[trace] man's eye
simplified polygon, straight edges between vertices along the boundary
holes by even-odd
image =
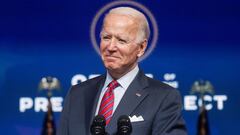
[[[107,40],[108,40],[112,37],[108,36],[103,36],[102,39]]]
[[[119,43],[122,44],[126,44],[127,42],[127,41],[122,39],[118,39]]]

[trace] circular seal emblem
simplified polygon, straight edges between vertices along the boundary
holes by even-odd
[[[149,44],[150,45],[147,49],[143,56],[138,60],[141,61],[147,58],[151,53],[154,49],[157,43],[158,37],[158,28],[156,20],[153,15],[150,11],[149,9],[148,9],[143,5],[139,3],[132,1],[127,1],[123,0],[125,1],[117,1],[111,2],[107,4],[98,11],[94,17],[92,23],[91,22],[90,32],[90,36],[91,42],[96,52],[100,55],[100,53],[99,44],[97,43],[96,34],[96,27],[99,20],[102,15],[108,10],[114,7],[125,5],[135,7],[141,9],[148,19],[148,20],[150,23],[148,24],[152,26],[151,41]]]

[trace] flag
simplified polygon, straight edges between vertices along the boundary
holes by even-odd
[[[52,108],[52,105],[49,98],[48,99],[48,104],[49,102],[48,107],[48,109],[45,115],[42,129],[41,135],[56,135],[56,129],[54,119]]]
[[[197,135],[210,135],[208,120],[207,111],[205,108],[205,104],[204,106],[203,104],[200,110],[200,113],[198,118],[197,131]]]

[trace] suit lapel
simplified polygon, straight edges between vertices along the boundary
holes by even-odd
[[[122,115],[126,115],[130,116],[131,114],[134,110],[141,102],[145,98],[147,97],[148,93],[148,92],[143,89],[148,86],[148,83],[146,77],[142,71],[139,71],[139,72],[133,81],[128,88],[120,102],[114,113],[110,122],[107,126],[107,131],[110,131],[110,133],[114,131],[116,131],[117,126],[117,122],[118,118]]]
[[[102,76],[101,76],[99,80],[94,84],[88,84],[90,85],[87,85],[91,87],[87,88],[86,92],[84,99],[85,97],[85,108],[88,108],[85,110],[86,118],[86,127],[87,125],[86,129],[88,133],[90,131],[90,127],[93,120],[95,116],[95,113],[98,101],[101,91],[102,88],[104,84],[105,79],[105,75],[104,75]]]

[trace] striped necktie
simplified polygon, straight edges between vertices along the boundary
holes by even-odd
[[[120,85],[119,84],[116,80],[114,80],[108,84],[108,87],[102,99],[100,106],[99,113],[97,114],[104,116],[106,121],[106,126],[110,121],[112,116],[114,103],[114,95],[113,90]]]

